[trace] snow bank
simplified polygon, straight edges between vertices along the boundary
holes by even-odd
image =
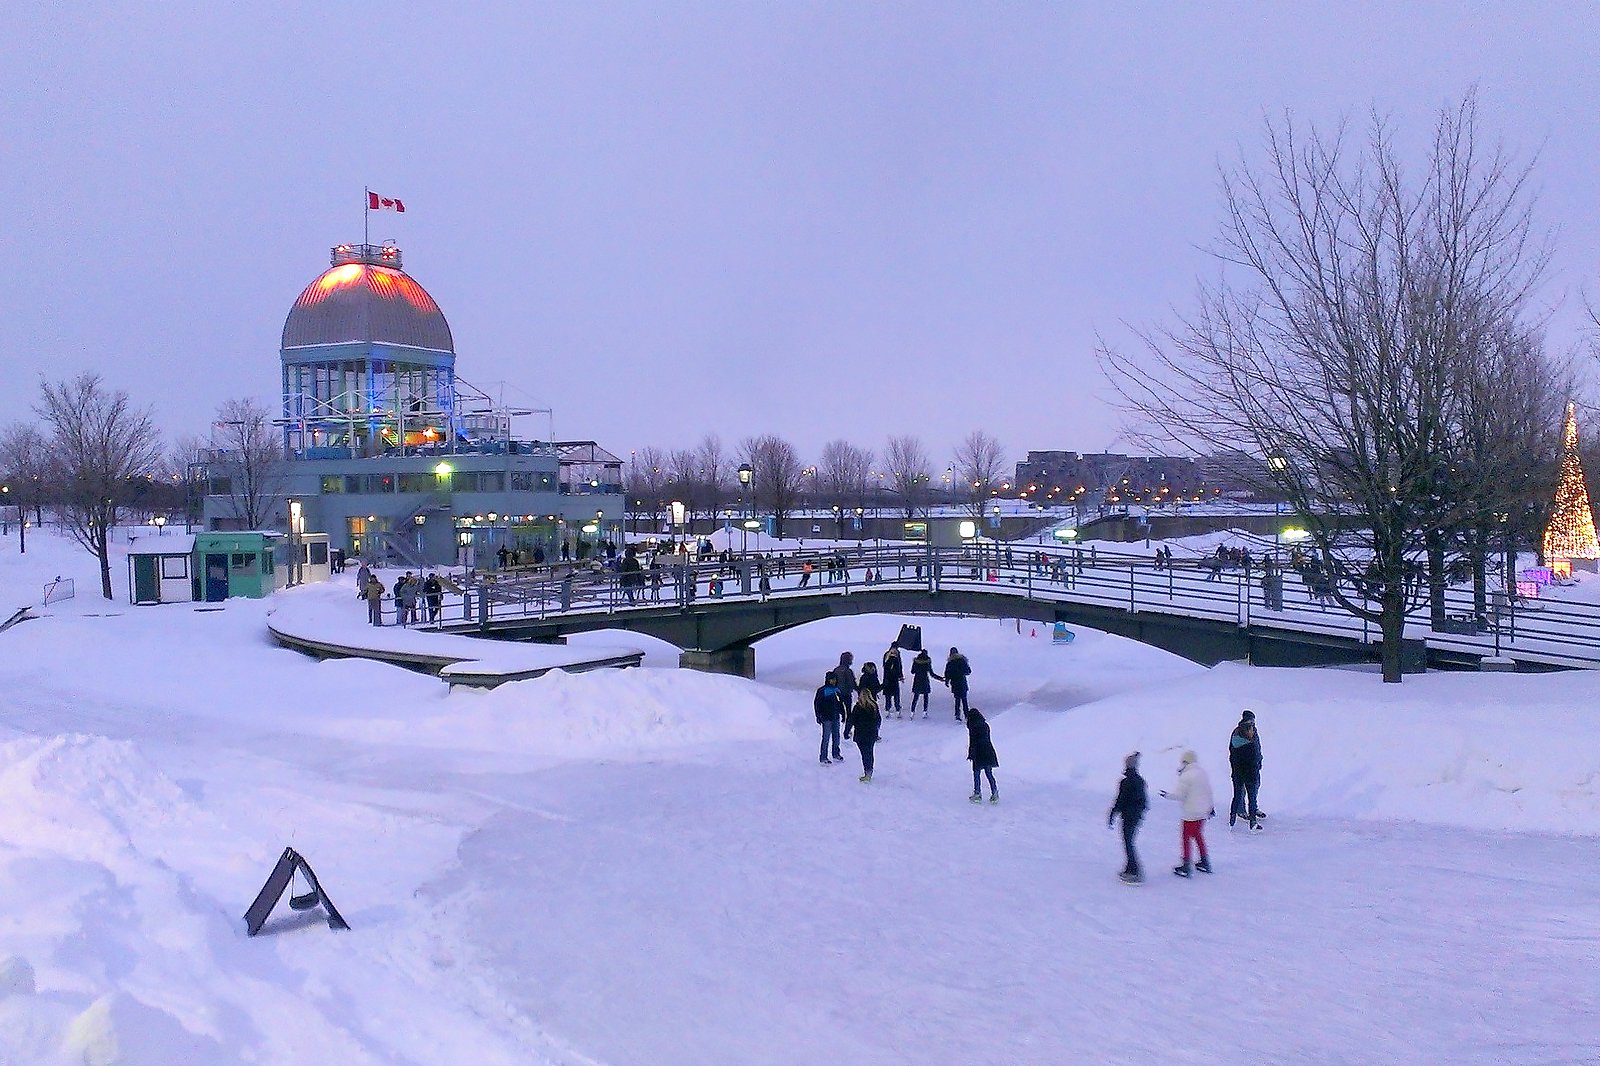
[[[1225,811],[1228,788],[1227,738],[1244,707],[1256,711],[1264,748],[1262,807],[1278,815],[1410,820],[1475,829],[1600,834],[1600,751],[1594,743],[1600,676],[1590,672],[1559,674],[1431,673],[1384,686],[1372,672],[1340,669],[1267,669],[1224,664],[1186,682],[1112,696],[1063,714],[1037,705],[1021,705],[994,727],[1007,771],[1037,779],[1063,782],[1110,794],[1127,751],[1143,751],[1145,776],[1157,788],[1172,778],[1182,749],[1195,748],[1218,790],[1219,810]]]
[[[422,707],[408,706],[391,716],[372,715],[335,726],[334,733],[355,740],[489,753],[522,766],[582,759],[628,760],[653,758],[714,743],[780,740],[792,735],[771,704],[772,691],[738,678],[685,671],[609,670],[579,674],[554,671],[538,678],[506,684],[492,690],[454,689],[446,699]]]

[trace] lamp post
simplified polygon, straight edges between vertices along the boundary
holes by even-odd
[[[737,476],[741,486],[741,493],[746,502],[748,513],[753,517],[754,502],[749,491],[753,480],[753,468],[748,462],[739,466],[737,470]]]
[[[595,547],[597,559],[603,555],[602,546],[604,522],[604,513],[603,509],[598,509],[595,513],[596,541]]]
[[[687,603],[687,595],[686,582],[689,576],[686,546],[682,540],[681,528],[685,517],[685,504],[675,499],[668,504],[673,524],[677,549],[684,552],[677,564],[677,591],[680,605]]]
[[[158,536],[164,535],[164,527],[167,521],[165,515],[157,515],[152,518],[152,524],[156,526],[158,532]]]
[[[842,509],[840,505],[836,504],[831,508],[836,524],[836,539],[843,540],[842,513]]]

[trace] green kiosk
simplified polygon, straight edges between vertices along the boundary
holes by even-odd
[[[230,597],[264,598],[282,583],[282,554],[286,550],[284,534],[270,531],[213,531],[196,533],[193,548],[194,570],[194,600],[217,603]]]

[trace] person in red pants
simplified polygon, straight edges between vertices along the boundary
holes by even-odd
[[[1174,874],[1188,878],[1194,868],[1207,873],[1212,872],[1203,833],[1204,821],[1215,814],[1214,797],[1208,776],[1198,763],[1196,753],[1191,749],[1182,754],[1176,785],[1171,790],[1160,792],[1160,796],[1178,801],[1182,808],[1182,864],[1174,868]],[[1198,846],[1199,862],[1191,867],[1191,843]]]

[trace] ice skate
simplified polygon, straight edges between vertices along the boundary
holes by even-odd
[[[1134,885],[1142,884],[1143,880],[1141,875],[1123,870],[1119,875],[1120,880],[1125,884]]]
[[[870,783],[872,779],[872,775],[869,773],[859,776],[859,781],[863,783]]]
[[[1195,868],[1200,871],[1209,874],[1213,872],[1212,868],[1209,862],[1209,857],[1200,859]]]
[[[1191,877],[1191,866],[1187,862],[1173,868],[1173,873],[1178,876],[1186,878]]]
[[[969,801],[973,803],[980,803],[982,798],[980,793],[976,792],[969,797]]]
[[[997,804],[999,801],[999,797],[997,792],[995,792],[990,795],[989,802],[992,804]]]

